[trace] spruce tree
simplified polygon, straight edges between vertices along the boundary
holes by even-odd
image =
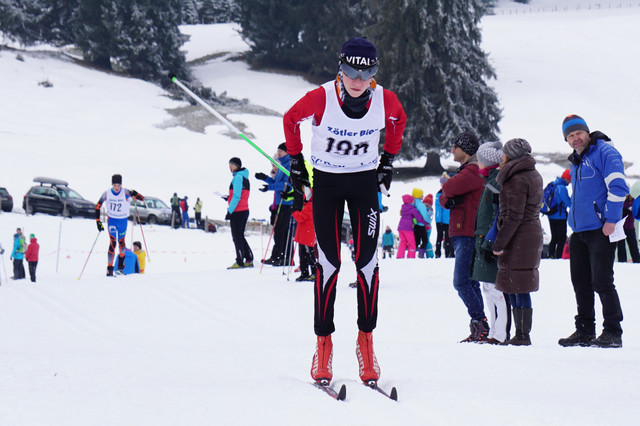
[[[500,111],[496,92],[488,86],[486,80],[496,75],[480,45],[481,33],[478,24],[485,11],[482,0],[371,0],[370,8],[377,11],[370,16],[380,18],[366,30],[376,43],[381,64],[378,78],[380,82],[396,92],[408,116],[401,156],[409,159],[424,155],[430,150],[449,151],[454,136],[463,131],[473,131],[484,141],[497,139]]]

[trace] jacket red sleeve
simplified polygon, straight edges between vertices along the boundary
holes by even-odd
[[[394,155],[398,153],[402,145],[402,137],[406,124],[406,114],[395,93],[387,89],[383,89],[385,116],[385,136],[384,151]]]
[[[283,124],[287,151],[289,155],[298,155],[302,150],[303,146],[301,142],[300,128],[300,124],[307,119],[313,118],[313,124],[320,123],[325,109],[326,98],[324,89],[319,87],[306,94],[291,107],[285,114],[283,118]]]

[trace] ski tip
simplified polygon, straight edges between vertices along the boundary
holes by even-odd
[[[394,387],[393,387],[390,394],[390,399],[395,400],[393,401],[398,401],[398,397],[396,388]]]
[[[344,383],[340,388],[338,395],[336,399],[340,401],[344,401],[346,398],[346,386]]]

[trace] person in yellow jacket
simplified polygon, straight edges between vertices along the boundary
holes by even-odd
[[[141,242],[137,241],[133,243],[133,251],[136,255],[138,258],[140,273],[143,274],[145,270],[146,257],[146,253],[143,249],[142,251]]]

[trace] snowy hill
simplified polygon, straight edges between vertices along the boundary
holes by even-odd
[[[175,125],[171,110],[186,107],[152,84],[82,67],[67,57],[39,49],[22,52],[4,49],[0,51],[0,183],[14,196],[14,213],[0,213],[0,242],[8,250],[16,227],[37,235],[42,248],[37,283],[6,281],[12,270],[7,252],[1,257],[0,316],[0,425],[309,425],[332,424],[629,425],[637,423],[640,345],[638,265],[616,263],[615,274],[625,316],[624,349],[560,348],[556,339],[572,333],[575,305],[567,261],[543,260],[541,268],[541,290],[534,294],[533,346],[524,348],[458,344],[468,333],[467,313],[451,285],[453,264],[450,259],[381,260],[380,314],[374,344],[382,370],[381,387],[398,387],[399,403],[390,402],[359,384],[355,354],[356,314],[353,265],[345,260],[338,285],[334,347],[334,381],[348,386],[347,402],[338,404],[307,384],[314,347],[311,283],[297,283],[280,268],[227,271],[233,259],[231,235],[224,229],[214,234],[149,225],[142,227],[150,258],[145,275],[105,278],[107,236],[101,233],[81,279],[77,280],[98,234],[93,220],[22,214],[20,204],[35,175],[67,179],[71,186],[93,202],[108,187],[112,173],[123,173],[125,186],[168,200],[173,192],[204,200],[204,215],[222,220],[226,204],[212,192],[226,192],[230,179],[226,160],[239,155],[251,172],[267,171],[270,165],[247,144],[230,136],[222,125],[209,125],[202,134]],[[638,101],[636,30],[640,7],[535,11],[535,7],[559,2],[533,0],[528,7],[501,0],[495,15],[483,19],[484,46],[499,75],[494,84],[503,106],[502,138],[527,137],[537,153],[570,153],[560,133],[561,118],[570,113],[582,114],[592,128],[608,132],[631,166],[627,172],[640,176],[633,127]],[[250,70],[246,64],[224,59],[246,48],[231,25],[184,27],[193,39],[185,46],[190,60],[215,55],[194,68],[195,76],[215,91],[282,113],[313,85],[298,77]],[[257,144],[270,153],[283,139],[280,116],[234,113],[227,118],[244,125]],[[439,185],[433,177],[393,184],[384,221],[395,228],[401,195],[418,186],[434,194]],[[266,218],[271,195],[255,191],[259,182],[252,179],[251,217]],[[255,233],[248,238],[257,260],[265,250],[269,236]],[[556,164],[539,164],[546,182],[563,171]],[[127,241],[142,240],[141,227],[130,225]],[[46,80],[54,87],[37,85]]]

